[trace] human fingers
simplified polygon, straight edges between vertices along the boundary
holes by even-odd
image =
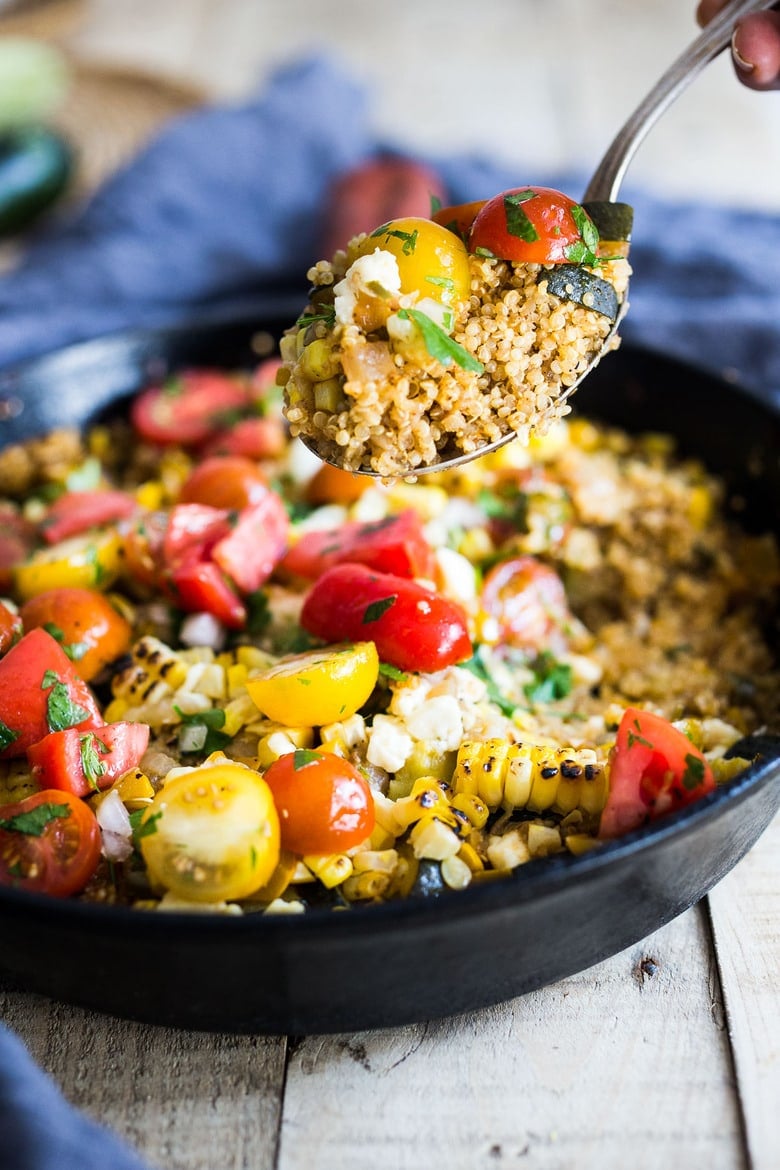
[[[739,23],[732,40],[732,56],[739,79],[749,88],[763,90],[780,88],[780,13],[771,11],[751,15]]]

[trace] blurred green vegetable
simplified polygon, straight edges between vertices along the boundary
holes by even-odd
[[[0,132],[0,236],[10,235],[23,229],[52,204],[66,188],[73,169],[74,158],[71,148],[61,135],[49,129],[33,126]]]
[[[12,37],[0,37],[0,130],[43,121],[62,103],[70,82],[70,71],[64,56],[53,46],[30,38]]]

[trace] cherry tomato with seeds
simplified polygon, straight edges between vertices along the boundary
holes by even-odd
[[[4,654],[18,641],[22,634],[23,626],[22,619],[19,614],[0,601],[0,655]]]
[[[532,556],[526,555],[497,563],[486,575],[481,592],[482,608],[498,621],[501,641],[517,647],[536,651],[546,649],[560,652],[566,649],[566,629],[571,620],[563,584],[555,571]]]
[[[13,804],[0,807],[0,885],[14,887],[65,898],[82,890],[97,869],[101,848],[101,835],[94,813],[83,801],[67,792],[46,789]]]
[[[285,555],[281,562],[281,568],[297,576],[315,579],[337,564],[346,563],[364,564],[379,571],[405,577],[434,578],[436,570],[436,561],[432,548],[425,537],[421,517],[412,508],[378,521],[364,522],[347,522],[336,528],[306,533]]]
[[[78,797],[83,797],[109,786],[117,779],[138,765],[148,745],[150,734],[149,725],[125,721],[118,721],[94,730],[71,728],[50,733],[27,750],[27,756],[34,779],[41,787],[68,792]]]
[[[470,252],[479,253],[481,249],[503,260],[527,263],[586,262],[589,254],[595,254],[598,244],[598,233],[592,221],[580,205],[564,194],[551,188],[530,186],[515,188],[502,192],[486,202],[475,218],[470,231],[468,246]]]
[[[300,855],[317,855],[339,852],[356,846],[370,836],[375,822],[374,802],[368,782],[350,762],[332,753],[301,749],[282,756],[269,767],[264,777],[272,793],[279,816],[282,847]]]
[[[26,631],[39,627],[45,630],[60,643],[73,664],[74,671],[87,682],[93,679],[102,669],[125,653],[130,645],[132,633],[131,626],[114,608],[101,592],[78,588],[57,588],[39,594],[25,602],[19,613]]]
[[[150,386],[135,399],[131,407],[131,420],[134,428],[142,439],[156,445],[180,444],[184,446],[195,446],[204,442],[225,428],[225,418],[234,412],[246,409],[251,403],[250,385],[244,377],[209,369],[193,369],[180,372],[161,384]]]

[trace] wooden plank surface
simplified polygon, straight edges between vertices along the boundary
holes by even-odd
[[[777,1170],[780,1165],[780,928],[780,816],[746,858],[711,894],[709,900],[715,943],[729,1025],[752,1170]]]

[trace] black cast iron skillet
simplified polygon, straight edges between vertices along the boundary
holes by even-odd
[[[195,1029],[302,1034],[398,1025],[497,1003],[581,970],[633,944],[695,903],[739,861],[767,826],[780,805],[780,740],[765,736],[748,746],[760,758],[731,784],[678,813],[580,857],[562,856],[533,862],[507,878],[431,900],[419,898],[339,912],[314,910],[302,916],[237,918],[143,912],[56,900],[12,890],[0,890],[0,976],[17,986],[122,1017]],[[751,530],[777,530],[780,498],[780,413],[751,393],[652,352],[626,346],[600,365],[577,396],[576,411],[632,430],[664,430],[678,436],[682,451],[701,457],[730,483],[730,506]],[[277,335],[299,307],[279,304],[266,320],[156,333],[133,333],[76,346],[0,376],[0,442],[15,440],[63,423],[84,423],[164,370],[197,363],[240,365],[255,360],[257,333]]]

